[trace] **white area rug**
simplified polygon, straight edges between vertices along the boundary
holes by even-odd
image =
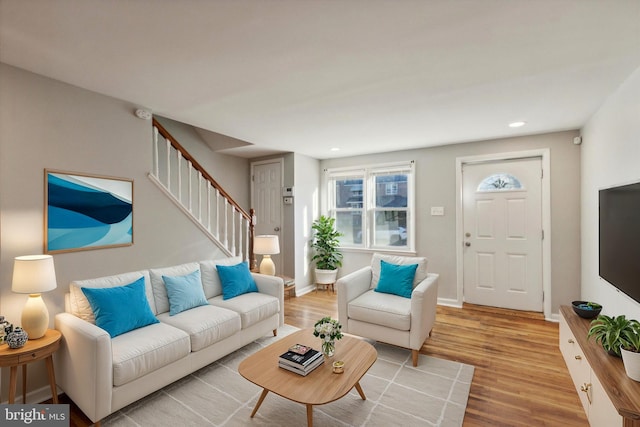
[[[354,390],[338,401],[314,407],[314,426],[441,426],[445,427],[462,425],[474,368],[472,366],[421,355],[418,367],[412,367],[410,351],[375,342],[379,358],[360,382],[367,398],[364,402]],[[278,337],[266,336],[214,363],[117,412],[103,421],[104,426],[128,427],[169,426],[173,427],[198,426],[306,426],[306,409],[304,405],[289,401],[272,393],[268,394],[253,420],[250,415],[262,390],[239,375],[237,369],[240,362],[251,353],[298,329],[286,325],[279,329]]]

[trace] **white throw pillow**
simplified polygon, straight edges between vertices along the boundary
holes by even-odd
[[[381,265],[379,261],[383,260],[391,264],[400,265],[418,264],[415,274],[413,285],[414,288],[427,277],[427,259],[424,257],[411,257],[373,253],[371,264],[372,274],[372,279],[370,288],[373,289],[377,286],[380,276]]]
[[[218,265],[231,266],[239,264],[243,261],[241,256],[237,256],[233,257],[214,260],[205,260],[200,262],[201,277],[203,285],[205,296],[208,300],[222,294],[222,287],[216,267]]]

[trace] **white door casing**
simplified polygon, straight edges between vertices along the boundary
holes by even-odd
[[[282,219],[282,199],[283,159],[273,159],[271,160],[255,162],[251,163],[251,205],[255,208],[256,221],[254,232],[255,235],[278,235],[281,253],[283,248]],[[276,274],[281,274],[282,268],[280,255],[273,255],[271,256],[276,266]],[[262,260],[261,255],[256,255],[258,266]]]
[[[463,282],[464,300],[470,303],[529,311],[543,311],[542,260],[542,158],[530,158],[462,165],[463,219],[464,245],[463,250]],[[505,187],[510,176],[515,178],[515,188]],[[478,188],[485,179],[492,184],[484,188]]]

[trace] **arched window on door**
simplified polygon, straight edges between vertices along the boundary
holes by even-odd
[[[482,180],[478,186],[477,191],[482,192],[509,191],[524,189],[520,181],[513,175],[505,173],[499,173],[497,174],[493,174]]]

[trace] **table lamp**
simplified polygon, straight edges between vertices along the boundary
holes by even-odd
[[[53,257],[50,255],[32,255],[16,257],[14,261],[14,265],[12,285],[12,291],[18,293],[28,293],[29,297],[24,307],[21,318],[21,326],[27,332],[29,339],[35,339],[43,337],[49,325],[49,314],[45,304],[41,296],[41,292],[46,292],[54,289],[57,287]]]
[[[254,253],[263,255],[262,261],[259,267],[259,272],[262,274],[271,275],[275,275],[275,265],[271,257],[271,255],[279,253],[279,241],[277,235],[259,235],[254,238]]]

